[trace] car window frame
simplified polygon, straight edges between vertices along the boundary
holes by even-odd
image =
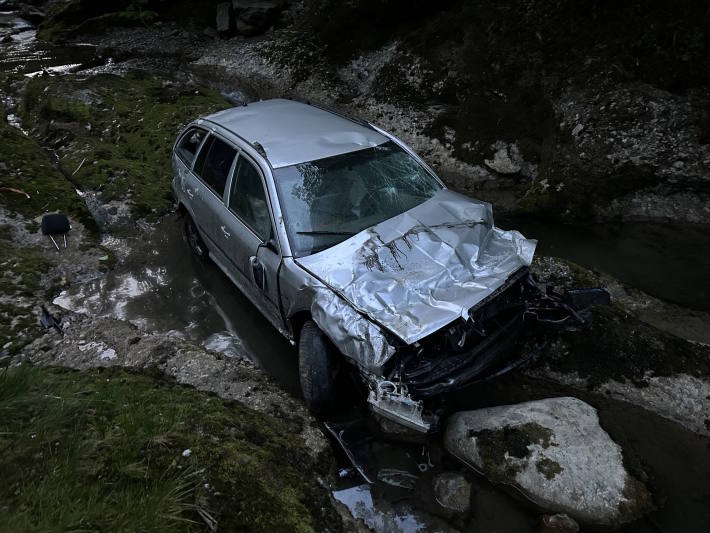
[[[208,135],[206,135],[194,159],[193,164],[190,170],[192,173],[207,190],[224,203],[225,199],[228,195],[229,190],[231,190],[231,178],[235,169],[237,161],[242,150],[233,142],[213,131],[208,131]],[[221,196],[217,193],[207,181],[203,179],[201,175],[195,171],[195,164],[203,149],[204,150],[208,140],[211,136],[223,142],[235,150],[235,155],[228,171],[225,183],[225,188]]]
[[[188,169],[192,170],[200,152],[206,140],[210,136],[210,131],[203,127],[198,125],[193,125],[187,127],[181,136],[180,136],[175,144],[174,151],[175,154]],[[180,151],[180,146],[183,140],[195,130],[201,130],[205,134],[196,151],[194,156],[189,163]]]
[[[232,167],[224,202],[226,210],[249,230],[262,244],[266,244],[269,240],[273,240],[278,249],[277,253],[281,254],[281,247],[276,233],[274,213],[263,170],[253,157],[246,153],[243,149],[239,149],[237,156]],[[233,210],[230,206],[232,191],[236,184],[237,177],[236,174],[237,167],[240,157],[244,157],[256,170],[259,176],[264,194],[264,198],[267,206],[270,223],[270,228],[269,235],[265,238],[259,235],[243,217]]]

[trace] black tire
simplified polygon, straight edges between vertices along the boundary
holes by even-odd
[[[322,415],[332,411],[334,404],[339,355],[336,350],[325,335],[312,320],[307,320],[301,330],[298,347],[300,382],[304,399],[310,411],[318,415]]]
[[[190,216],[186,213],[184,221],[184,233],[186,241],[192,251],[200,260],[205,261],[208,257],[208,250],[204,242],[199,233],[195,224]]]

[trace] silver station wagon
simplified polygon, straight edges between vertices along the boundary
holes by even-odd
[[[271,323],[298,348],[301,385],[305,401],[314,412],[325,413],[332,405],[340,370],[351,369],[367,403],[374,412],[423,432],[435,429],[434,407],[443,393],[500,373],[516,365],[514,344],[530,321],[550,320],[558,323],[576,319],[576,314],[543,318],[543,312],[558,312],[563,304],[551,305],[532,280],[528,270],[537,243],[514,231],[505,231],[494,226],[491,205],[452,192],[415,153],[395,137],[377,127],[326,108],[286,99],[273,99],[223,111],[194,121],[181,132],[174,146],[172,188],[185,221],[185,233],[192,250],[201,258],[210,257]]]

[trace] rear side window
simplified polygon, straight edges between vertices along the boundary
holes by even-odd
[[[252,163],[242,156],[238,160],[229,201],[229,208],[243,220],[264,242],[269,238],[271,230],[271,223],[267,201],[259,172]]]
[[[214,136],[210,136],[204,144],[194,168],[195,173],[219,196],[223,196],[228,175],[237,152],[235,148]]]
[[[198,128],[192,128],[185,133],[178,144],[177,151],[178,155],[188,167],[190,167],[201,144],[207,132]]]

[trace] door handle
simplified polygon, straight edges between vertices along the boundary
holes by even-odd
[[[223,234],[226,238],[228,238],[232,235],[228,232],[227,232],[226,228],[223,224],[221,227],[221,230]]]
[[[265,290],[266,280],[266,274],[265,270],[263,266],[256,256],[251,256],[249,260],[251,265],[252,275],[255,283],[260,290]]]
[[[194,194],[191,189],[187,188],[186,187],[185,192],[190,198],[190,199],[194,199]]]

